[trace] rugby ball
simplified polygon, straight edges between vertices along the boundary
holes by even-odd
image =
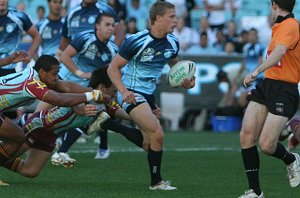
[[[167,75],[166,79],[168,84],[172,87],[176,87],[180,86],[183,81],[183,79],[187,78],[190,79],[195,75],[196,67],[194,61],[184,60],[177,63],[172,67],[171,68]]]

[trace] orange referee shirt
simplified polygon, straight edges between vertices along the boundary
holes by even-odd
[[[297,20],[293,18],[288,18],[280,23],[276,23],[272,28],[272,36],[271,41],[268,48],[267,56],[271,54],[271,52],[275,49],[276,45],[280,44],[286,46],[288,49],[286,53],[279,62],[275,65],[266,70],[264,74],[265,78],[267,78],[284,81],[294,83],[298,83],[300,80],[300,53],[299,30],[299,25]]]

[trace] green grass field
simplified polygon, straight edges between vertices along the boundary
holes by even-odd
[[[171,192],[153,191],[148,190],[149,180],[148,166],[146,160],[146,154],[138,149],[119,134],[109,133],[109,142],[112,152],[110,158],[106,160],[94,160],[96,146],[91,138],[87,144],[76,144],[71,151],[71,156],[77,159],[77,164],[73,167],[68,169],[60,166],[54,166],[49,162],[40,175],[36,178],[32,179],[28,179],[8,171],[2,168],[0,171],[0,179],[1,179],[11,184],[7,187],[0,187],[0,198],[41,198],[45,197],[66,198],[66,197],[109,198],[113,197],[120,198],[149,198],[153,197],[158,198],[230,198],[237,197],[247,189],[246,177],[244,173],[239,146],[239,140],[238,133],[185,132],[180,132],[172,133],[166,133],[165,150],[163,160],[162,172],[165,179],[172,180],[173,185],[179,189]],[[260,173],[261,181],[261,185],[266,196],[272,198],[295,198],[300,197],[300,188],[294,189],[290,188],[286,177],[286,172],[284,164],[280,161],[271,157],[267,157],[261,154],[261,169]]]

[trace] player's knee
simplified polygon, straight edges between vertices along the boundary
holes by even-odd
[[[22,175],[28,178],[34,178],[38,176],[39,174],[40,173],[33,172],[29,172]]]
[[[164,140],[164,135],[163,131],[161,127],[158,127],[155,132],[154,137],[156,141],[162,144],[163,144]]]
[[[246,129],[242,129],[240,133],[240,142],[242,146],[250,146],[248,145],[252,144],[250,145],[255,144],[256,140],[257,140],[253,134],[251,133]]]
[[[150,141],[150,145],[154,146],[155,145],[161,147],[163,145],[164,139],[164,135],[163,131],[161,127],[156,127],[158,128],[152,129],[154,130],[149,133],[150,137],[149,135]]]
[[[30,178],[34,178],[38,176],[40,172],[32,169],[28,169],[28,170],[21,171],[23,172],[21,174],[26,177]]]
[[[259,142],[259,146],[261,150],[264,154],[271,155],[274,153],[275,149],[274,144],[271,142],[260,139]]]

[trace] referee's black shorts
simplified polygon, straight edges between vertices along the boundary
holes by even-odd
[[[255,89],[251,90],[251,92],[247,98],[252,101],[265,105],[270,113],[277,115],[283,116],[288,118],[292,118],[296,112],[298,108],[299,102],[299,97],[298,84],[291,83],[283,81],[270,79],[266,78],[256,85]]]

